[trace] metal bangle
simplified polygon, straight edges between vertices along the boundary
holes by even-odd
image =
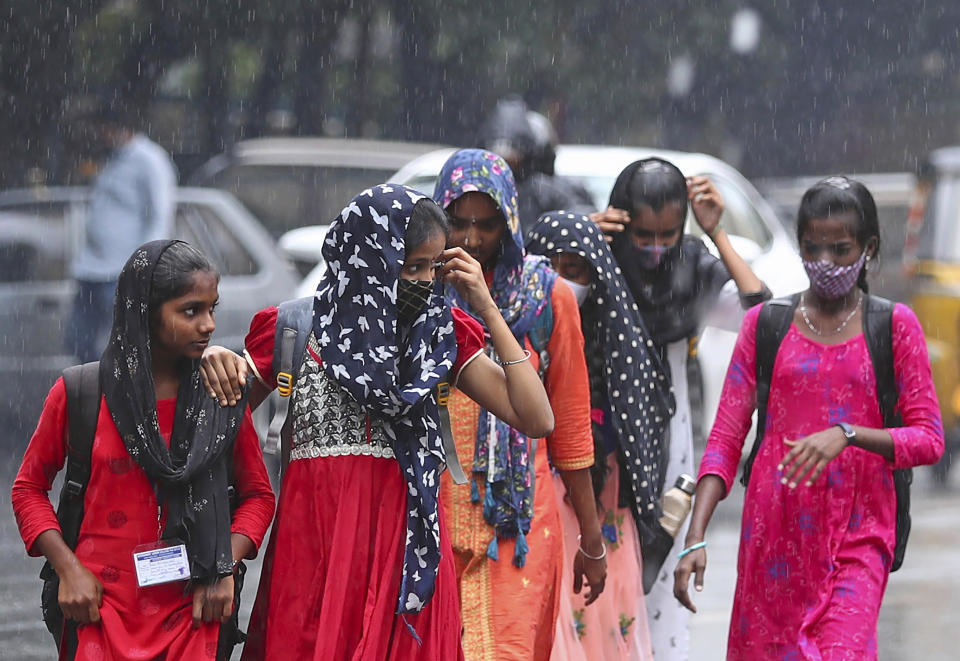
[[[529,350],[524,350],[524,356],[523,358],[511,361],[503,361],[499,363],[503,367],[517,364],[525,362],[529,359],[531,354]]]
[[[607,554],[607,548],[601,539],[602,553],[598,556],[593,556],[589,554],[583,549],[581,545],[581,541],[582,535],[578,535],[577,541],[578,543],[578,550],[582,555],[588,559],[596,561],[601,560],[605,558]]]

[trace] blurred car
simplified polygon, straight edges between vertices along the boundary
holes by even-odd
[[[904,172],[887,173],[851,174],[850,176],[863,183],[870,191],[876,201],[882,241],[877,270],[872,271],[870,278],[871,292],[898,301],[906,301],[909,297],[907,282],[902,273],[904,246],[907,234],[907,222],[911,205],[916,196],[917,180],[915,174]],[[753,181],[757,188],[777,213],[790,233],[795,234],[797,213],[802,195],[808,188],[829,175],[796,177],[766,178]]]
[[[738,253],[747,260],[777,297],[805,289],[808,281],[792,238],[779,221],[773,210],[752,185],[736,170],[719,159],[703,154],[640,148],[598,146],[560,145],[557,150],[556,171],[558,175],[578,179],[590,192],[598,208],[605,208],[616,177],[626,165],[640,158],[656,156],[672,161],[687,175],[705,175],[711,178],[725,199],[726,207],[721,221]],[[691,361],[691,388],[702,388],[703,407],[697,405],[695,392],[691,396],[704,416],[694,422],[695,433],[700,440],[712,424],[730,357],[736,340],[736,332],[716,326],[708,326],[701,332],[697,361]],[[432,194],[439,171],[454,149],[440,149],[412,160],[387,180],[405,184],[426,194]],[[297,291],[300,296],[312,295],[325,269],[319,256],[321,239],[311,247],[302,242],[301,248],[306,256],[312,251],[319,262],[304,279]],[[690,215],[686,229],[697,236],[702,233]],[[708,248],[716,250],[708,240]],[[738,325],[733,321],[727,327]]]
[[[399,168],[416,157],[439,147],[431,144],[375,140],[283,137],[254,139],[238,142],[227,152],[213,158],[191,176],[190,184],[228,190],[245,204],[276,239],[289,230],[308,225],[327,224],[357,192],[384,181]]]
[[[88,188],[61,188],[0,190],[0,422],[11,436],[6,442],[22,450],[35,425],[47,391],[64,368],[76,362],[76,357],[65,352],[63,333],[69,320],[75,293],[75,284],[69,275],[69,266],[79,244],[86,211]],[[202,249],[221,274],[215,343],[240,350],[254,312],[290,297],[300,278],[261,225],[231,194],[213,189],[181,188],[177,192],[175,235]]]

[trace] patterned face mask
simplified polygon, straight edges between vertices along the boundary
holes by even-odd
[[[675,258],[679,253],[679,242],[673,246],[654,245],[639,247],[635,247],[635,255],[641,268],[647,270],[654,270]]]
[[[803,264],[815,293],[824,299],[833,300],[841,298],[851,291],[858,279],[867,257],[865,250],[855,264],[844,266],[838,266],[826,260],[810,261],[804,260]]]
[[[399,321],[408,324],[418,316],[428,304],[434,288],[434,281],[410,280],[400,278],[397,284],[397,316]]]

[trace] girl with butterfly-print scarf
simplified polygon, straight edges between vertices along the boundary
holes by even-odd
[[[641,543],[654,538],[660,510],[659,496],[665,458],[669,421],[676,407],[668,376],[602,232],[587,216],[558,210],[542,216],[528,234],[527,251],[548,257],[556,271],[573,289],[579,301],[591,390],[590,394],[596,459],[592,478],[603,522],[603,534],[609,549],[607,589],[593,608],[585,609],[581,600],[566,586],[554,656],[572,661],[591,659],[650,659],[652,654],[642,587]],[[575,521],[571,508],[563,507],[565,550],[568,558],[577,552]],[[557,481],[558,493],[564,495],[564,486]]]
[[[554,420],[542,385],[490,297],[479,266],[464,250],[445,250],[448,227],[445,215],[431,199],[401,185],[383,184],[358,194],[331,224],[322,251],[328,268],[312,301],[312,330],[299,372],[295,377],[290,412],[291,433],[279,504],[244,651],[243,659],[425,660],[462,658],[459,609],[452,550],[438,502],[440,478],[448,459],[442,443],[438,388],[445,383],[454,384],[489,410],[532,435],[550,432]],[[256,314],[245,343],[249,363],[240,360],[241,373],[249,367],[257,376],[250,402],[257,405],[276,385],[274,348],[278,319],[276,307]],[[448,305],[441,294],[446,282],[480,315],[502,360],[515,363],[502,369],[483,354],[483,327],[464,312]],[[234,353],[223,351],[206,355],[223,370],[235,369]],[[234,386],[214,379],[217,368],[206,373],[212,391],[219,397]]]
[[[541,373],[557,421],[553,432],[546,439],[530,436],[456,394],[451,398],[451,413],[458,450],[473,478],[468,488],[444,479],[443,502],[450,516],[451,534],[458,567],[464,623],[464,650],[469,659],[546,659],[550,656],[558,613],[562,572],[571,572],[576,590],[588,583],[587,602],[591,602],[603,592],[606,569],[605,556],[590,478],[594,452],[590,426],[589,389],[577,303],[569,287],[558,280],[544,257],[525,256],[517,214],[517,193],[512,173],[502,158],[486,150],[472,149],[455,152],[442,169],[434,197],[446,211],[452,226],[450,244],[468,252],[481,264],[493,299],[514,335],[531,354],[529,360]],[[559,507],[550,476],[548,457],[567,485],[578,518],[582,552],[577,554],[572,567],[564,567]],[[476,317],[480,312],[448,286],[447,298]],[[495,357],[497,348],[488,342],[487,352]]]
[[[88,364],[99,377],[98,410],[95,434],[89,441],[89,477],[83,493],[82,520],[74,549],[68,548],[47,493],[55,476],[83,439],[68,438],[74,404],[87,405],[83,390],[75,401],[61,378],[53,385],[15,481],[11,501],[28,553],[45,555],[59,578],[58,602],[67,622],[59,645],[61,659],[211,659],[228,657],[233,641],[220,641],[222,619],[230,616],[234,605],[234,572],[237,561],[254,557],[273,516],[274,500],[255,429],[241,393],[239,405],[225,410],[207,397],[199,373],[201,355],[214,330],[219,276],[204,255],[183,241],[159,240],[145,243],[130,256],[118,279],[111,337],[98,365]],[[161,542],[171,548],[184,544],[191,569],[185,579],[139,587],[132,553],[143,545]],[[237,507],[231,508],[229,487],[234,486]]]

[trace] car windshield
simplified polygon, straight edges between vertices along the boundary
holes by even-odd
[[[943,262],[960,262],[960,173],[944,173],[939,176],[928,201],[924,220],[918,243],[917,255],[919,259]]]
[[[219,172],[206,184],[231,192],[247,206],[273,236],[278,237],[289,230],[309,224],[326,224],[341,211],[344,205],[358,193],[371,186],[385,181],[393,173],[393,169],[268,165],[254,165],[239,163],[230,166]]]

